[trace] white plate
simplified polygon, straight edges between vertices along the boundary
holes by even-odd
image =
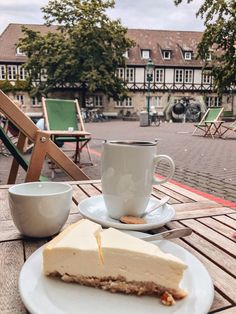
[[[144,314],[150,313],[155,314],[207,314],[212,304],[214,294],[214,290],[210,276],[200,261],[190,253],[183,248],[169,241],[164,240],[156,242],[163,251],[171,253],[180,258],[189,266],[185,272],[181,287],[187,290],[189,294],[185,299],[176,302],[174,306],[170,307],[162,305],[157,297],[143,296],[140,297],[121,294],[114,294],[102,290],[71,283],[67,283],[54,278],[45,277],[42,272],[42,247],[35,251],[27,260],[22,268],[19,279],[19,288],[21,297],[27,309],[33,314],[43,314],[47,313],[54,314]]]
[[[171,220],[175,216],[175,211],[173,207],[167,204],[159,208],[155,211],[151,213],[146,215],[145,220],[148,222],[145,224],[126,224],[122,223],[118,220],[110,218],[108,215],[102,194],[98,196],[90,197],[80,202],[78,206],[81,215],[91,220],[100,224],[105,227],[113,227],[118,229],[129,230],[145,231],[161,227]],[[148,211],[150,207],[160,202],[152,197],[149,202],[146,210]]]

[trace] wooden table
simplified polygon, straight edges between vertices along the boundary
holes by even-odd
[[[208,270],[214,283],[215,289],[215,298],[210,313],[231,314],[236,314],[236,245],[235,240],[232,235],[236,227],[236,212],[234,208],[224,207],[218,203],[180,187],[172,183],[167,183],[157,187],[154,187],[153,196],[159,198],[168,195],[171,197],[169,203],[176,209],[176,215],[173,221],[172,221],[165,226],[169,229],[184,226],[190,227],[194,230],[191,236],[174,241],[196,256],[205,266]],[[24,262],[35,250],[46,242],[46,240],[34,240],[24,239],[15,228],[11,219],[8,204],[8,191],[9,186],[0,186],[0,243],[1,247],[0,262],[0,313],[18,314],[27,312],[21,301],[18,290],[18,277],[22,266]],[[100,181],[86,181],[76,182],[70,182],[73,186],[73,204],[67,224],[77,221],[81,217],[78,212],[77,204],[82,200],[88,197],[101,194],[101,186]]]

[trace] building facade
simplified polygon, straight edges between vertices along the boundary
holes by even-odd
[[[150,107],[161,114],[165,114],[166,119],[171,119],[170,111],[174,104],[184,101],[196,103],[200,106],[202,113],[207,107],[218,106],[223,106],[230,115],[236,115],[236,93],[235,88],[220,98],[213,90],[213,80],[210,69],[203,70],[203,62],[196,59],[197,45],[201,39],[202,32],[180,31],[150,30],[139,29],[129,29],[127,35],[136,42],[135,46],[125,53],[126,63],[126,67],[117,69],[117,75],[121,78],[126,81],[129,89],[129,97],[122,101],[115,101],[98,92],[87,96],[86,106],[89,108],[101,108],[104,112],[118,113],[122,112],[139,113],[147,108],[147,103],[149,102]],[[20,102],[26,112],[34,112],[41,111],[41,103],[35,98],[30,97],[25,85],[26,74],[22,65],[27,61],[26,57],[17,46],[18,39],[22,37],[21,28],[22,24],[9,24],[0,37],[0,87],[12,98]],[[79,90],[55,91],[51,97],[69,98],[72,99],[80,96],[80,91]],[[154,65],[152,79],[148,81],[146,70],[147,61],[151,59]],[[44,25],[26,25],[27,27],[45,34],[50,29]],[[55,31],[56,27],[52,26],[49,31]]]

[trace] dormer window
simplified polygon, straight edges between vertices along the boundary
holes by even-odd
[[[25,56],[27,55],[22,51],[20,47],[17,47],[16,51],[16,55]]]
[[[124,56],[127,60],[129,57],[128,51],[127,50],[123,55],[123,58]]]
[[[167,50],[163,50],[162,55],[163,53],[163,59],[166,60],[170,60],[171,58],[171,51]]]
[[[141,50],[141,53],[142,59],[150,59],[150,50],[146,49],[142,49],[144,50]]]
[[[192,52],[190,51],[185,51],[184,54],[184,59],[187,60],[192,60]]]
[[[210,61],[212,60],[212,55],[210,51],[207,56],[207,59],[205,60]]]

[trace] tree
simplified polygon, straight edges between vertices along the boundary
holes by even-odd
[[[119,78],[116,74],[117,67],[125,65],[124,53],[135,43],[126,36],[127,29],[122,26],[119,20],[111,20],[106,13],[106,9],[114,7],[114,1],[92,0],[50,0],[47,6],[42,9],[47,26],[57,25],[55,32],[50,31],[45,35],[40,34],[25,27],[23,29],[24,36],[20,41],[20,48],[27,54],[28,58],[25,67],[29,74],[31,82],[34,82],[33,93],[46,95],[56,88],[76,88],[82,90],[83,106],[85,103],[85,95],[86,91],[94,92],[96,90],[100,90],[110,97],[118,99],[127,95],[127,88],[124,81]]]
[[[236,0],[204,0],[195,15],[200,16],[204,20],[205,30],[203,34],[202,39],[198,46],[198,57],[206,61],[206,65],[212,67],[212,75],[214,79],[215,89],[221,94],[231,87],[236,85]],[[175,4],[177,5],[185,1],[183,0],[175,0]],[[209,55],[211,55],[211,62],[207,62]],[[185,0],[189,3],[195,0]]]

